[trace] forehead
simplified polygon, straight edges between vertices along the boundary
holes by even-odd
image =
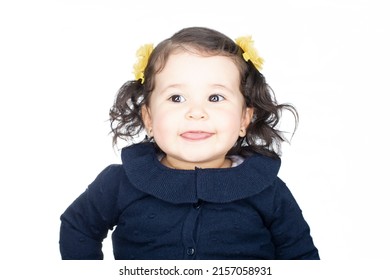
[[[222,81],[229,81],[235,83],[239,81],[239,75],[240,77],[239,69],[232,58],[224,55],[212,55],[203,53],[188,51],[177,51],[172,53],[168,56],[164,66],[156,75],[156,79],[161,80],[171,80],[173,79],[186,81],[191,80],[195,81],[198,80]]]

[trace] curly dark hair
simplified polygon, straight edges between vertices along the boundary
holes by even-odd
[[[144,125],[141,112],[144,105],[148,106],[151,94],[155,86],[155,75],[163,69],[170,54],[176,51],[195,51],[205,55],[222,55],[232,58],[239,70],[241,83],[240,88],[246,102],[246,106],[254,109],[253,118],[247,129],[246,137],[239,137],[237,141],[228,154],[245,155],[257,153],[272,157],[277,157],[281,155],[281,143],[286,140],[283,132],[277,129],[283,110],[288,110],[293,114],[295,121],[294,133],[298,123],[298,114],[294,106],[287,104],[278,104],[273,91],[266,82],[265,78],[256,68],[250,60],[246,62],[242,56],[243,50],[231,39],[222,33],[208,28],[198,27],[192,27],[183,29],[157,45],[150,57],[144,72],[144,84],[139,80],[128,81],[120,88],[110,112],[111,131],[113,135],[113,145],[117,144],[117,139],[135,140],[144,129]],[[153,139],[146,137],[143,141],[153,142]]]

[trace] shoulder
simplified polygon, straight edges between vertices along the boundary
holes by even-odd
[[[273,181],[264,192],[268,194],[267,196],[269,200],[273,205],[275,207],[279,206],[277,204],[295,201],[293,195],[285,182],[277,176],[276,176]]]
[[[99,204],[104,204],[111,205],[108,207],[113,207],[121,211],[133,202],[143,197],[145,194],[136,189],[133,185],[129,180],[126,174],[124,166],[120,164],[113,164],[108,166],[100,172],[96,178],[88,187],[86,193],[88,198],[94,201],[100,201]]]
[[[103,184],[119,182],[125,178],[126,178],[125,172],[123,166],[120,164],[112,164],[103,169],[97,176],[93,183],[96,183]]]
[[[256,208],[262,212],[267,212],[271,217],[277,208],[281,207],[281,205],[295,203],[294,197],[293,196],[285,182],[281,180],[278,176],[275,176],[270,183],[266,185],[261,192],[258,193],[249,198],[250,203]]]
[[[156,153],[156,147],[154,143],[150,142],[140,142],[142,143],[133,144],[122,149],[121,154],[122,162],[129,160],[132,160],[132,158],[141,158],[155,155]]]
[[[93,193],[97,195],[103,195],[116,196],[124,192],[128,192],[132,190],[131,186],[125,172],[123,165],[119,164],[112,164],[103,169],[97,176],[93,182],[88,186],[88,192]]]

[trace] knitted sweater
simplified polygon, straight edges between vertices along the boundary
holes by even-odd
[[[66,210],[61,217],[60,250],[63,259],[102,259],[102,242],[109,230],[113,230],[112,238],[114,259],[319,259],[318,252],[312,241],[309,228],[303,217],[299,207],[285,183],[277,177],[280,161],[256,154],[245,159],[243,163],[236,167],[220,169],[175,170],[163,166],[158,159],[153,144],[143,143],[130,146],[122,150],[122,164],[109,166],[99,174],[92,184]]]

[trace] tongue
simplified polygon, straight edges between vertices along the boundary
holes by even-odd
[[[211,134],[213,133],[201,132],[186,132],[180,135],[183,136],[181,137],[191,140],[200,140],[208,138],[213,135]]]

